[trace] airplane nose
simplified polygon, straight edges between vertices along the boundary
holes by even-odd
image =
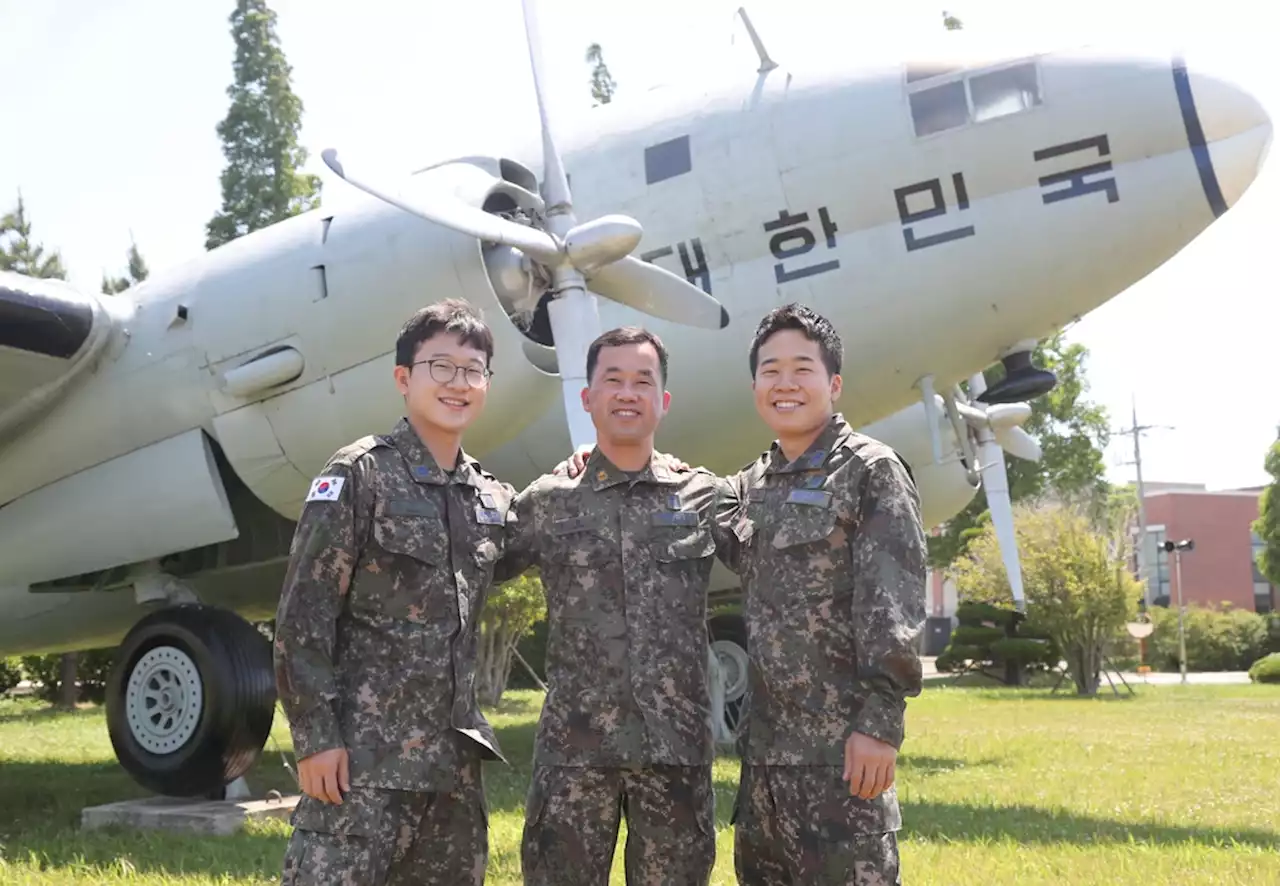
[[[1179,100],[1187,133],[1206,194],[1216,215],[1220,215],[1236,203],[1259,175],[1269,150],[1273,135],[1273,124],[1267,111],[1257,97],[1223,69],[1194,56],[1174,66]]]

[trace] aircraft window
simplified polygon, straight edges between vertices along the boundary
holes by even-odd
[[[653,184],[691,171],[691,159],[689,137],[687,135],[645,148],[645,171],[647,184]]]
[[[972,122],[981,122],[1025,111],[1042,103],[1035,62],[1031,61],[1013,66],[955,77],[951,76],[937,85],[923,84],[908,86],[910,106],[916,135],[923,136],[960,127]],[[919,73],[927,69],[917,64],[907,70],[908,84],[923,78]],[[936,77],[947,74],[938,66],[927,76]]]
[[[922,136],[962,126],[968,122],[969,112],[966,96],[964,81],[960,80],[916,92],[910,96],[911,110],[917,135]]]
[[[1029,109],[1040,103],[1035,66],[1031,63],[975,76],[969,80],[975,123]]]

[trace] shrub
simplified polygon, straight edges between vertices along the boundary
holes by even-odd
[[[106,684],[113,664],[116,650],[112,648],[78,652],[77,669],[77,681],[80,701],[101,702],[105,699]],[[58,701],[61,685],[61,653],[42,655],[23,656],[21,660],[29,679],[41,685],[39,696],[47,701]]]
[[[18,658],[0,658],[0,695],[7,693],[18,685],[23,680],[23,672]]]
[[[1253,663],[1267,654],[1269,642],[1267,618],[1223,603],[1220,607],[1188,606],[1184,616],[1184,628],[1188,671],[1246,671]],[[1150,612],[1155,629],[1149,641],[1151,665],[1155,668],[1172,671],[1179,670],[1178,612],[1176,608],[1156,607]]]
[[[1273,653],[1265,657],[1258,659],[1249,670],[1250,681],[1262,683],[1280,683],[1280,653]]]

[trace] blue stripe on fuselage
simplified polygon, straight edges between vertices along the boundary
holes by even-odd
[[[1206,142],[1184,60],[1176,56],[1173,63],[1173,79],[1187,137],[1206,198],[1216,218],[1221,217],[1228,209],[1213,165],[1209,147]]]

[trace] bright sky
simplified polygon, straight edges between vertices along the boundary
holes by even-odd
[[[202,253],[205,223],[219,209],[222,157],[214,126],[226,115],[233,49],[227,21],[233,0],[39,0],[0,0],[0,81],[6,84],[0,128],[0,211],[9,208],[21,187],[37,239],[61,250],[74,284],[97,292],[103,270],[122,272],[131,231],[153,271]],[[1273,150],[1272,163],[1239,205],[1171,262],[1079,323],[1069,335],[1089,347],[1092,394],[1112,412],[1114,428],[1128,427],[1133,397],[1142,422],[1176,427],[1147,434],[1142,442],[1145,479],[1206,483],[1212,488],[1264,484],[1263,457],[1280,424],[1277,263],[1280,235],[1274,204],[1280,193],[1280,150]],[[518,0],[361,0],[274,0],[281,37],[305,111],[302,139],[312,156],[307,169],[323,175],[330,206],[341,200],[343,189],[318,159],[324,146],[410,169],[436,157],[481,151],[505,130],[537,127]],[[1173,4],[1148,0],[1077,0],[1068,4],[1029,3],[1024,0],[885,0],[879,3],[747,0],[747,8],[771,55],[781,64],[819,48],[878,56],[940,34],[942,8],[960,16],[971,33],[1092,40],[1169,37],[1169,44],[1216,48],[1218,62],[1255,91],[1280,121],[1280,74],[1264,60],[1280,28],[1280,5],[1241,0]],[[714,68],[755,65],[753,50],[734,14],[739,3],[722,0],[646,0],[642,3],[540,0],[540,20],[550,92],[563,115],[590,107],[585,46],[599,41],[619,88],[616,100]],[[1131,479],[1132,438],[1119,438],[1108,454],[1113,480]]]

